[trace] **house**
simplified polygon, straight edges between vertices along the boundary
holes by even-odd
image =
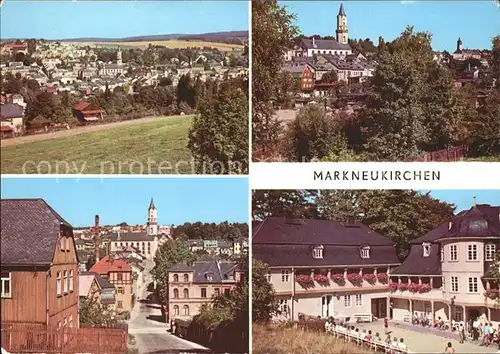
[[[27,127],[31,130],[38,131],[48,131],[51,126],[53,126],[54,123],[50,120],[40,115],[39,115],[30,121],[26,122]]]
[[[241,238],[234,241],[233,242],[233,254],[236,255],[244,254],[248,254],[248,240],[244,238]]]
[[[374,316],[380,318],[385,317],[389,308],[387,284],[388,276],[393,268],[400,265],[393,242],[350,217],[344,223],[328,220],[302,220],[283,217],[271,217],[265,219],[253,229],[252,249],[253,257],[266,263],[269,268],[267,279],[274,287],[279,304],[279,314],[290,320],[297,320],[299,313],[314,316],[328,317],[332,316],[346,320],[354,319],[359,316]]]
[[[0,125],[2,128],[2,135],[7,135],[16,136],[21,134],[24,130],[24,120],[23,107],[17,104],[8,103],[0,105]]]
[[[93,297],[95,299],[103,305],[108,307],[110,310],[114,311],[116,307],[116,290],[115,286],[106,279],[95,273],[85,272],[81,272],[79,275],[79,296],[80,302],[85,299]]]
[[[73,111],[73,115],[81,122],[96,122],[103,119],[103,115],[104,111],[98,106],[85,101],[82,101],[72,107]]]
[[[156,236],[150,235],[146,231],[134,232],[119,232],[110,234],[109,251],[110,254],[124,251],[128,252],[132,250],[128,247],[133,247],[135,252],[149,260],[153,260],[158,248],[158,241]]]
[[[116,287],[116,310],[118,313],[125,312],[129,312],[132,310],[135,299],[133,291],[133,279],[132,268],[122,259],[115,259],[113,256],[107,255],[94,264],[89,271],[93,273],[96,273],[104,278]]]
[[[500,324],[500,310],[498,306],[499,284],[491,273],[494,264],[496,251],[500,249],[500,206],[480,204],[472,206],[469,210],[462,211],[448,221],[438,226],[426,234],[412,241],[409,255],[400,266],[393,270],[390,276],[391,319],[403,320],[416,313],[433,320],[440,318],[446,321],[452,320],[465,323],[478,318],[489,323],[493,323],[495,328]]]
[[[2,285],[1,314],[1,323],[16,322],[27,322],[35,324],[63,327],[78,327],[78,291],[79,287],[78,276],[78,262],[74,240],[72,226],[50,206],[42,199],[3,199],[0,203],[1,221],[1,281]]]
[[[171,319],[188,319],[199,313],[200,307],[204,304],[209,304],[214,296],[225,294],[229,294],[231,290],[235,287],[237,282],[241,281],[243,275],[239,271],[236,263],[212,260],[195,262],[191,265],[180,263],[175,265],[168,270],[169,283],[168,284],[169,302],[168,306]]]

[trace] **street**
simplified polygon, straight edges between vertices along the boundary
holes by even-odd
[[[167,354],[188,353],[213,353],[209,349],[195,343],[190,342],[174,335],[167,331],[167,324],[162,322],[161,309],[160,305],[151,300],[145,300],[150,293],[147,292],[147,285],[140,290],[137,302],[131,312],[130,320],[128,320],[129,334],[134,335],[136,343],[134,347],[138,349],[140,354],[158,354],[163,353]],[[147,278],[150,282],[149,269],[145,269],[145,274],[148,274]],[[148,268],[153,268],[150,264]]]

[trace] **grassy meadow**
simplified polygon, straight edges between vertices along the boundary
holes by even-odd
[[[188,139],[188,132],[191,125],[192,116],[159,118],[151,122],[123,126],[111,127],[103,131],[87,132],[72,136],[3,147],[1,151],[1,174],[43,173],[62,174],[68,173],[97,174],[103,173],[108,174],[149,174],[161,174],[194,173],[192,166],[192,155],[187,147]]]
[[[337,340],[332,336],[325,333],[320,333],[304,331],[293,328],[279,327],[275,327],[254,323],[252,326],[252,346],[254,354],[289,354],[293,353],[310,354],[334,354],[347,354],[374,353],[369,350],[351,343],[347,343],[342,340]]]
[[[112,42],[68,42],[76,45],[85,46],[91,46],[114,47],[116,46],[134,48],[147,48],[150,44],[154,46],[164,46],[168,48],[177,49],[192,47],[201,47],[199,48],[208,47],[215,48],[222,51],[243,50],[244,46],[242,45],[224,43],[192,40],[194,41],[180,40],[166,40],[164,41],[134,41]]]

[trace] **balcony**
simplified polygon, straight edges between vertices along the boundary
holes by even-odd
[[[443,294],[442,289],[434,288],[429,284],[403,283],[390,283],[387,290],[391,293],[389,294],[396,297],[410,298],[413,300],[438,300],[443,298]]]
[[[387,288],[388,276],[386,273],[376,273],[372,272],[363,274],[360,272],[337,272],[339,273],[333,272],[314,274],[297,274],[295,277],[295,292],[316,291],[320,292],[325,291],[345,291],[366,290],[370,289],[377,290],[382,290]]]

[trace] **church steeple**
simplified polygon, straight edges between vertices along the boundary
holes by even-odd
[[[117,58],[117,65],[122,65],[122,53],[120,47],[118,47]]]
[[[457,41],[457,46],[456,51],[458,52],[462,51],[462,41],[460,37],[459,37]]]
[[[343,4],[344,3],[341,3],[338,15],[337,16],[337,23],[336,38],[338,43],[343,44],[348,44],[348,35],[347,20],[347,16],[344,9]]]
[[[154,203],[153,198],[151,198],[150,204],[148,209],[147,228],[147,234],[153,236],[158,234],[158,227],[157,210]]]
[[[149,209],[156,209],[153,198],[151,198],[150,205],[149,204]]]

